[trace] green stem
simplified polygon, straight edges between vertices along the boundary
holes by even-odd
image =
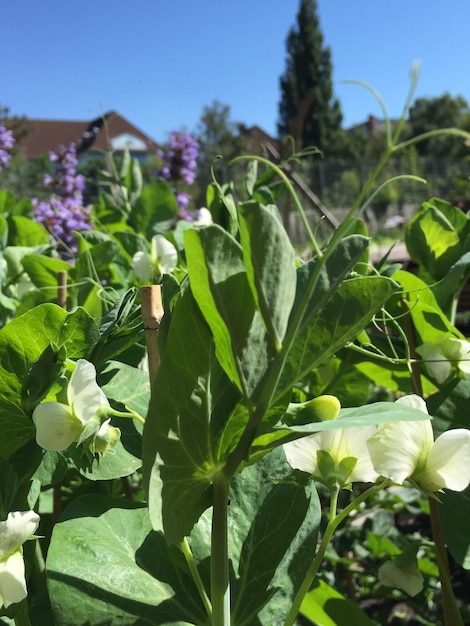
[[[14,619],[15,626],[31,626],[29,615],[28,606],[27,600],[26,599],[22,601],[20,608],[13,619]]]
[[[138,413],[126,406],[127,412],[121,412],[110,408],[106,408],[106,413],[113,416],[131,419],[134,419],[144,426],[145,422],[145,419],[141,417]]]
[[[388,479],[377,485],[372,486],[356,498],[336,516],[336,509],[339,489],[332,491],[330,501],[330,518],[326,528],[321,542],[314,559],[304,578],[285,621],[284,626],[293,626],[300,609],[301,605],[313,582],[317,574],[324,557],[327,548],[330,542],[334,532],[341,522],[366,499],[373,495],[375,496],[379,491],[391,483]]]
[[[228,512],[229,481],[224,475],[218,475],[213,482],[213,507],[211,549],[211,580],[212,626],[230,626],[230,599],[227,520]]]
[[[195,562],[186,536],[181,543],[181,547],[194,582],[196,586],[205,609],[210,619],[212,615],[212,607]]]
[[[465,626],[460,614],[455,597],[449,572],[449,566],[446,546],[438,514],[437,501],[429,497],[431,528],[436,550],[436,554],[440,579],[442,587],[442,603],[444,615],[444,622],[445,626]]]

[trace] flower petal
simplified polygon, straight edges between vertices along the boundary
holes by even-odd
[[[424,471],[416,477],[416,482],[424,489],[432,492],[444,488],[448,488],[455,491],[464,491],[470,482],[470,431],[463,429],[453,429],[442,434],[434,443],[429,454],[427,463]]]
[[[0,560],[14,553],[36,530],[39,524],[39,515],[32,510],[24,512],[10,512],[5,521],[0,522]]]
[[[284,444],[283,447],[288,462],[293,469],[298,469],[314,475],[317,468],[317,452],[320,448],[321,441],[320,440],[319,433],[314,433],[314,434],[306,436]]]
[[[45,402],[38,405],[31,416],[36,427],[36,441],[39,446],[47,450],[61,451],[69,447],[74,441],[78,441],[83,426],[73,415],[69,406],[55,402]]]
[[[109,406],[108,400],[96,381],[96,371],[93,364],[83,359],[77,361],[76,367],[70,379],[67,391],[67,396],[73,412],[76,417],[85,425],[96,413],[101,406]]]
[[[397,422],[386,423],[379,425],[376,434],[371,437],[367,443],[373,466],[378,473],[400,484],[413,475],[421,464],[424,468],[427,457],[433,443],[433,433],[430,419],[421,421]]]
[[[134,254],[133,259],[133,268],[135,273],[141,281],[149,281],[152,279],[154,271],[153,262],[151,255],[147,252],[139,251]]]
[[[441,344],[436,344],[426,343],[416,348],[417,353],[422,357],[427,372],[435,379],[438,384],[441,384],[448,379],[452,372],[452,366],[444,354]]]
[[[25,571],[23,557],[19,549],[6,559],[0,561],[0,595],[3,600],[4,607],[7,608],[12,604],[22,601],[27,595],[27,591],[25,577]]]
[[[376,426],[366,426],[362,427],[354,427],[342,429],[343,433],[342,441],[343,449],[343,457],[355,457],[357,461],[353,471],[348,479],[351,482],[375,482],[378,477],[378,475],[372,464],[367,444],[367,440],[376,432]]]
[[[160,267],[162,273],[171,273],[176,267],[178,258],[178,254],[175,246],[162,235],[155,235],[152,239],[152,250],[155,257],[158,260]]]

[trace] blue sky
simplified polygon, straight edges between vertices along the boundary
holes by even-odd
[[[279,78],[285,67],[285,40],[289,29],[295,22],[299,0],[238,0],[234,3],[214,0],[82,0],[75,2],[52,0],[2,0],[1,71],[0,104],[8,106],[12,113],[33,118],[66,119],[91,119],[109,110],[116,110],[156,140],[162,142],[173,129],[195,130],[204,107],[217,100],[230,106],[232,120],[258,126],[275,135],[279,97]],[[342,80],[355,79],[369,83],[381,94],[392,117],[400,115],[408,89],[412,61],[419,60],[422,66],[416,96],[435,97],[447,92],[464,96],[470,103],[470,40],[468,36],[470,0],[396,0],[387,4],[369,0],[318,0],[320,21],[325,43],[332,51],[334,88],[343,110],[345,127],[363,121],[370,114],[380,116],[380,109],[370,94],[357,86],[342,84]]]

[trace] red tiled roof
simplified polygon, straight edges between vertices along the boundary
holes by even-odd
[[[112,111],[96,119],[89,121],[50,120],[28,119],[29,133],[18,142],[28,158],[35,158],[51,150],[55,151],[62,145],[67,146],[71,143],[76,143],[78,153],[83,152],[91,148],[98,150],[105,150],[109,147],[107,141],[125,134],[130,134],[144,142],[148,151],[153,152],[159,147],[151,138],[136,127],[118,113]]]

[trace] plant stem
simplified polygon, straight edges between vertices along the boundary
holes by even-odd
[[[450,576],[449,566],[446,545],[439,519],[437,503],[433,498],[429,498],[431,527],[433,538],[436,548],[437,561],[440,579],[442,587],[442,602],[444,617],[444,624],[447,626],[465,626],[460,614],[455,597]]]
[[[228,507],[229,481],[224,475],[219,475],[214,478],[213,485],[213,507],[211,549],[211,591],[212,613],[212,626],[230,626],[230,598],[229,575],[227,518],[228,514]]]
[[[21,606],[14,618],[15,626],[31,626],[29,615],[27,600],[25,599],[21,604]]]
[[[335,530],[343,520],[365,500],[390,484],[388,479],[377,485],[372,486],[356,498],[336,516],[336,509],[339,489],[331,491],[330,501],[330,519],[325,530],[323,537],[313,561],[305,576],[285,621],[283,626],[293,626],[300,609],[301,605],[313,582],[317,574],[328,546]]]
[[[212,615],[212,608],[211,603],[207,595],[205,588],[194,560],[192,552],[186,536],[181,543],[181,547],[187,564],[194,582],[197,588],[205,609],[210,619]]]

